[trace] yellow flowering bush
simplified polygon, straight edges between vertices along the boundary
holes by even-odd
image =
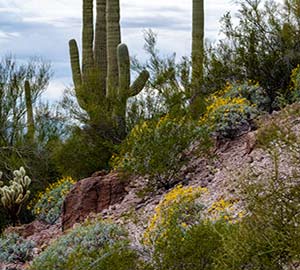
[[[226,232],[227,226],[231,226],[221,220],[214,222],[204,217],[204,206],[201,202],[201,196],[208,191],[204,188],[196,187],[184,187],[180,185],[165,195],[163,199],[155,209],[155,212],[149,223],[148,227],[144,233],[143,242],[151,254],[153,268],[161,270],[169,270],[167,269],[182,270],[213,269],[214,261],[216,256],[222,248],[222,233]]]
[[[195,203],[195,200],[200,197],[204,193],[208,191],[204,188],[184,187],[181,185],[177,185],[173,190],[166,194],[162,201],[155,209],[155,213],[151,220],[147,229],[144,235],[144,242],[148,244],[153,244],[158,241],[164,241],[164,237],[166,237],[174,228],[173,224],[176,226],[176,230],[185,230],[189,225],[193,224],[200,213],[203,207],[203,205]]]
[[[259,84],[252,81],[247,82],[230,84],[228,82],[223,89],[209,96],[206,100],[207,105],[206,112],[200,119],[200,124],[206,126],[210,131],[212,133],[218,137],[223,138],[232,138],[252,128],[253,118],[260,112],[269,110],[270,106],[270,100],[267,93]]]
[[[33,211],[32,212],[37,218],[46,222],[50,224],[54,224],[60,216],[62,204],[65,197],[76,182],[75,180],[70,177],[64,177],[56,182],[49,185],[44,192],[40,192],[34,200],[28,205],[28,209]]]
[[[196,137],[196,132],[192,121],[187,118],[175,118],[166,115],[156,120],[145,121],[134,127],[128,137],[121,145],[119,155],[113,157],[112,161],[113,167],[117,170],[121,170],[139,175],[147,175],[149,179],[149,185],[152,187],[163,187],[167,189],[173,186],[178,180],[177,173],[186,160],[183,153],[193,141]]]
[[[258,110],[259,111],[268,111],[270,107],[270,99],[266,90],[262,88],[258,82],[255,82],[251,80],[249,80],[249,81],[241,83],[227,83],[225,88],[221,91],[219,92],[219,96],[221,95],[225,98],[245,98],[250,104],[255,106]]]
[[[256,106],[251,104],[246,98],[238,97],[230,97],[218,96],[218,94],[214,94],[209,99],[209,105],[205,114],[200,120],[200,124],[206,126],[214,134],[218,137],[225,138],[232,138],[238,135],[242,132],[251,128],[251,122],[257,113]]]

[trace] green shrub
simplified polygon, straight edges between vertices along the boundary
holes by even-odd
[[[42,220],[50,224],[54,224],[58,219],[61,213],[63,202],[66,196],[76,182],[70,177],[65,177],[52,184],[46,189],[44,193],[40,192],[34,200],[28,205],[28,209],[31,210],[34,215],[40,220]]]
[[[92,127],[87,124],[86,123],[82,129],[77,127],[73,128],[70,136],[62,143],[55,145],[55,148],[53,152],[53,159],[59,171],[62,175],[68,175],[76,179],[82,179],[90,176],[96,171],[104,169],[108,169],[108,164],[111,157],[113,146],[112,138],[115,138],[110,134],[102,134],[103,131],[101,127],[94,126]],[[104,130],[106,130],[105,126]]]
[[[300,65],[299,65],[294,69],[292,70],[291,77],[290,94],[291,101],[295,102],[300,101]]]
[[[4,236],[4,235],[0,237],[0,260],[1,262],[10,263],[15,263],[19,262],[23,263],[32,259],[33,251],[34,246],[35,248],[35,243],[32,241],[26,240],[17,234],[13,233]]]
[[[125,141],[121,146],[119,155],[113,157],[113,165],[115,169],[120,169],[124,171],[140,175],[146,175],[149,177],[150,181],[149,185],[153,187],[161,187],[168,188],[178,181],[177,173],[186,160],[183,152],[187,149],[196,138],[196,134],[197,132],[193,123],[186,118],[172,118],[167,115],[157,120],[145,121],[140,124],[135,126]]]
[[[256,146],[264,149],[268,151],[269,150],[277,144],[279,146],[280,144],[283,148],[286,145],[292,145],[296,143],[297,143],[297,135],[292,131],[291,127],[288,122],[286,122],[282,125],[275,122],[277,121],[272,121],[268,123],[264,123],[264,127],[263,125],[258,131],[256,138]]]
[[[32,270],[66,270],[70,269],[75,270],[84,269],[97,270],[95,269],[126,270],[135,269],[137,257],[136,253],[129,247],[128,241],[125,232],[116,225],[105,223],[101,221],[99,221],[92,223],[87,223],[74,229],[60,238],[39,255],[33,262],[30,268]]]
[[[244,81],[249,79],[260,82],[261,86],[266,90],[270,101],[269,110],[278,109],[278,97],[284,98],[290,82],[290,73],[300,62],[299,45],[299,37],[297,34],[299,27],[297,20],[299,16],[299,1],[249,1],[239,0],[234,3],[239,7],[236,14],[229,12],[225,14],[221,20],[221,30],[225,38],[211,45],[207,52],[206,70],[205,83],[208,89],[219,89],[227,80]]]

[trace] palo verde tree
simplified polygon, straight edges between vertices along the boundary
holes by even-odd
[[[29,63],[20,65],[11,57],[7,56],[0,61],[0,169],[4,174],[4,178],[6,178],[6,173],[16,167],[22,166],[26,166],[25,156],[31,156],[30,160],[32,160],[32,155],[34,138],[36,131],[34,120],[34,112],[35,105],[43,91],[47,88],[51,75],[50,65],[38,59],[32,59]]]
[[[217,91],[222,88],[227,81],[245,81],[249,80],[257,82],[266,90],[270,101],[269,110],[271,111],[280,107],[282,102],[289,99],[289,94],[290,76],[292,71],[300,62],[300,2],[295,0],[277,1],[247,0],[240,0],[236,2],[240,6],[234,18],[230,13],[226,13],[222,18],[221,32],[226,37],[213,45],[208,49],[207,58],[205,83],[207,88]]]
[[[76,95],[79,105],[88,114],[91,125],[95,126],[102,131],[110,133],[109,136],[113,136],[118,141],[126,136],[126,126],[125,122],[126,108],[128,98],[135,96],[143,89],[149,77],[149,73],[144,69],[131,86],[130,61],[128,49],[125,44],[121,44],[120,21],[120,7],[119,0],[97,0],[96,12],[97,11],[95,28],[94,25],[93,0],[83,0],[83,20],[82,43],[82,59],[80,67],[79,50],[76,42],[73,38],[69,43],[71,64]]]

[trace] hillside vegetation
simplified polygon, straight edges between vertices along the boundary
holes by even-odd
[[[213,44],[204,43],[204,23],[205,9],[203,0],[193,0],[192,56],[178,60],[174,55],[162,57],[157,47],[157,36],[151,29],[145,32],[145,50],[149,58],[143,63],[136,58],[130,59],[127,45],[121,43],[120,4],[118,0],[96,0],[83,0],[82,54],[75,39],[69,42],[70,58],[74,87],[65,90],[63,99],[56,104],[47,104],[41,97],[52,77],[51,66],[38,59],[19,66],[12,57],[6,57],[0,64],[0,229],[0,269],[54,270],[135,270],[287,270],[300,269],[300,84],[300,1],[288,0],[281,4],[252,0],[238,1],[239,9],[236,22],[229,12],[220,21],[225,39]],[[131,81],[131,72],[136,72],[135,81]]]

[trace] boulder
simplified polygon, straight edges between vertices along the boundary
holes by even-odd
[[[99,213],[106,209],[113,204],[120,203],[126,195],[126,184],[124,180],[116,173],[104,174],[94,174],[92,177],[84,179],[76,183],[70,192],[66,197],[63,205],[62,220],[62,227],[63,231],[73,227],[74,224],[83,222],[90,214],[95,213]]]

